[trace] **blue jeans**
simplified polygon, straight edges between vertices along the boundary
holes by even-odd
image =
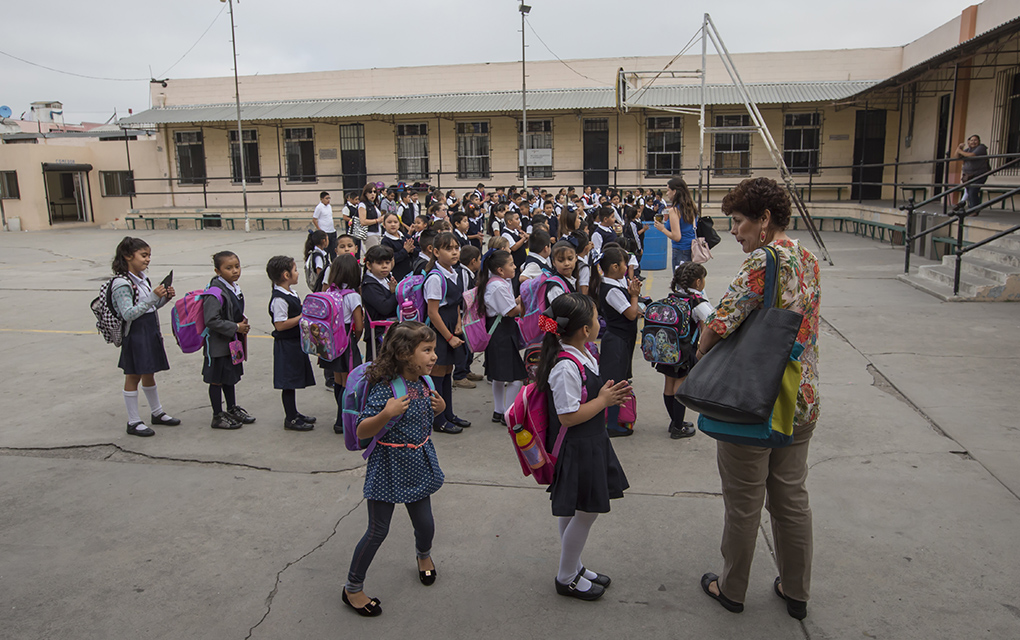
[[[690,262],[692,259],[692,253],[690,249],[686,250],[679,250],[673,246],[672,251],[672,268],[674,273],[681,264],[685,262]]]
[[[349,593],[362,591],[366,573],[377,551],[387,535],[395,504],[368,499],[367,503],[369,520],[367,531],[357,545],[351,563],[346,588]],[[416,502],[405,504],[414,529],[416,556],[422,559],[430,557],[432,543],[435,527],[429,496]]]

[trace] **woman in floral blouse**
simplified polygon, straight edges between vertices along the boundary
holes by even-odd
[[[808,444],[818,418],[818,356],[817,343],[820,299],[819,266],[814,255],[785,233],[791,216],[791,203],[784,189],[772,179],[760,178],[745,180],[723,199],[722,212],[731,217],[731,232],[748,256],[713,314],[708,320],[697,350],[699,358],[736,330],[754,309],[762,307],[767,245],[774,247],[779,257],[780,306],[804,314],[797,340],[805,348],[801,357],[802,375],[794,421],[794,443],[784,448],[763,448],[717,441],[717,457],[725,509],[725,522],[721,547],[724,562],[722,576],[707,572],[700,581],[705,592],[731,612],[742,612],[763,503],[770,512],[779,575],[774,582],[774,593],[786,603],[788,614],[803,620],[809,595],[812,554],[812,519],[806,487]]]

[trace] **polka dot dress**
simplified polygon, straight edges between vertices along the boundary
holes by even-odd
[[[391,503],[409,503],[418,501],[437,491],[444,483],[444,474],[440,468],[434,446],[430,439],[424,446],[416,448],[384,446],[380,443],[407,444],[421,444],[431,433],[433,418],[428,386],[420,380],[406,383],[410,400],[408,410],[380,440],[370,456],[367,465],[364,489],[364,498]],[[364,419],[379,414],[393,394],[390,384],[378,383],[372,389],[359,419]]]

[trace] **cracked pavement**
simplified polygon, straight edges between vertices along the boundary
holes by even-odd
[[[635,356],[639,419],[634,437],[613,441],[633,488],[594,526],[584,558],[587,565],[614,577],[608,596],[594,605],[556,597],[552,585],[559,549],[545,491],[520,474],[504,427],[492,424],[488,385],[454,392],[458,413],[475,424],[461,436],[436,435],[436,447],[448,481],[435,497],[437,585],[426,589],[417,580],[411,529],[400,508],[367,579],[366,591],[383,601],[383,617],[363,620],[338,600],[352,551],[366,524],[362,495],[363,462],[329,428],[336,410],[332,395],[319,386],[297,393],[301,412],[320,417],[311,433],[284,432],[279,394],[272,390],[266,259],[278,253],[299,254],[302,232],[145,231],[153,247],[152,274],[174,270],[179,293],[203,287],[211,276],[210,254],[231,247],[240,254],[253,340],[237,398],[259,421],[236,432],[211,430],[199,354],[182,355],[169,335],[168,312],[160,313],[172,370],[156,375],[163,406],[184,422],[145,440],[126,435],[117,352],[94,333],[88,303],[96,294],[121,231],[77,230],[0,235],[0,506],[0,630],[9,638],[326,638],[375,634],[429,638],[532,637],[535,629],[560,637],[586,637],[594,627],[621,638],[703,637],[792,638],[1003,638],[1020,636],[1019,558],[1014,550],[1020,515],[1019,425],[1012,402],[1020,369],[1020,305],[942,303],[895,280],[903,254],[879,243],[842,234],[823,233],[837,266],[823,266],[821,350],[822,418],[811,445],[809,485],[815,522],[815,565],[809,616],[802,624],[790,619],[770,589],[776,570],[765,512],[744,614],[730,615],[702,594],[697,580],[705,571],[718,571],[722,507],[711,439],[668,440],[661,405],[661,378]],[[709,265],[709,299],[718,299],[741,260],[739,248],[726,237]],[[647,272],[652,297],[661,297],[667,285],[665,272]]]

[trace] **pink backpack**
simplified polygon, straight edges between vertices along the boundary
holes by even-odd
[[[307,294],[302,304],[302,315],[299,323],[302,349],[305,353],[318,356],[324,360],[334,360],[347,350],[350,340],[343,318],[343,300],[345,296],[355,292],[350,289],[340,289],[332,283],[325,292]]]
[[[362,457],[367,460],[371,454],[376,444],[394,424],[404,416],[399,416],[391,421],[371,439],[360,440],[357,436],[357,426],[360,420],[360,415],[366,405],[368,396],[371,390],[368,386],[366,373],[368,368],[373,363],[367,362],[354,368],[349,374],[341,402],[343,431],[346,448],[351,451],[366,450]],[[399,398],[407,394],[407,387],[403,377],[399,377],[389,382],[393,393],[393,397]],[[430,376],[421,376],[430,391],[435,391],[434,382]]]
[[[524,346],[528,346],[539,343],[543,337],[543,333],[538,324],[538,317],[549,307],[546,295],[548,283],[556,283],[565,292],[569,292],[570,288],[562,277],[548,274],[544,270],[539,276],[530,279],[521,284],[520,293],[524,314],[518,321]]]
[[[183,353],[192,353],[201,349],[207,336],[204,317],[203,296],[210,295],[216,298],[222,306],[223,300],[221,290],[217,287],[210,287],[206,289],[189,292],[175,302],[171,312],[171,328],[177,342]]]
[[[436,269],[427,274],[421,275],[412,274],[407,276],[397,284],[396,295],[398,306],[398,320],[402,322],[408,320],[413,320],[428,324],[428,310],[423,287],[426,278],[433,273],[439,273]],[[446,278],[440,273],[440,278],[442,286],[442,294],[445,298],[446,290]],[[412,316],[412,309],[415,317]]]
[[[485,352],[492,335],[502,320],[503,316],[497,316],[492,325],[491,329],[486,329],[486,318],[483,305],[480,313],[477,304],[478,288],[474,287],[463,294],[464,305],[462,319],[462,327],[467,345],[472,353]]]
[[[568,429],[561,426],[551,452],[546,449],[546,443],[548,428],[549,392],[539,390],[536,383],[530,383],[521,390],[506,413],[506,420],[511,439],[524,475],[532,475],[539,484],[547,485],[552,482],[555,464]],[[546,462],[542,466],[532,469],[517,443],[514,427],[521,425],[524,430],[530,433]],[[584,382],[586,378],[584,367],[574,356],[564,351],[559,354],[558,359],[569,359],[577,365],[580,371],[582,380],[581,403],[587,402],[587,394]]]

